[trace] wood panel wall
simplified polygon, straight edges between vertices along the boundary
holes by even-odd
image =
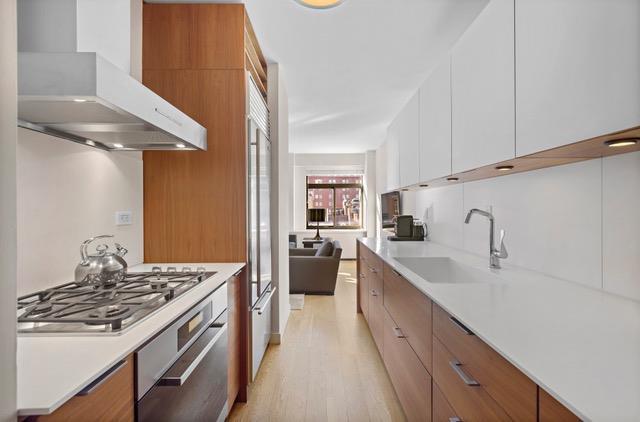
[[[179,108],[207,129],[208,151],[147,151],[143,152],[144,170],[144,262],[247,262],[247,159],[248,149],[246,131],[245,13],[243,4],[143,4],[143,84]],[[229,403],[247,400],[249,348],[248,284],[245,270],[240,276],[232,279],[229,286]]]

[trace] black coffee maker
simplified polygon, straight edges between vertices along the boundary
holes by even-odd
[[[386,237],[388,240],[395,241],[423,241],[426,235],[426,229],[423,223],[418,220],[414,219],[412,215],[400,215],[395,217],[394,218],[394,235]]]

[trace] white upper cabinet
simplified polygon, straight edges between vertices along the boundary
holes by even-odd
[[[513,158],[515,154],[514,36],[514,0],[492,0],[463,35],[452,51],[451,73],[452,81],[452,172],[456,173]]]
[[[400,186],[399,169],[399,148],[397,124],[397,118],[389,127],[387,138],[385,142],[385,149],[387,161],[386,162],[386,182],[385,191],[397,190]]]
[[[399,170],[400,186],[404,187],[419,183],[419,145],[420,135],[419,130],[420,98],[417,91],[401,112],[396,119],[394,127],[396,131],[398,141],[399,157]]]
[[[451,97],[450,58],[448,54],[445,59],[434,70],[420,89],[420,107],[419,180],[424,182],[451,174]]]
[[[640,125],[640,0],[516,0],[516,117],[517,136],[516,149],[518,157],[543,150]]]

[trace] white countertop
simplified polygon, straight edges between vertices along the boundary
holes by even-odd
[[[640,303],[581,285],[510,266],[507,259],[502,261],[503,270],[488,269],[488,258],[483,258],[429,242],[393,242],[379,239],[367,238],[359,240],[406,278],[417,288],[471,329],[477,335],[544,389],[585,421],[607,421],[630,422],[640,421]],[[393,257],[449,257],[480,270],[493,273],[504,280],[497,283],[466,283],[456,284],[430,283],[398,262]]]
[[[120,335],[95,336],[18,336],[17,345],[17,406],[19,415],[33,415],[48,414],[54,411],[108,369],[128,355],[150,338],[244,267],[244,263],[164,263],[162,264],[142,264],[129,268],[130,272],[151,271],[151,267],[156,266],[196,267],[203,266],[209,271],[216,271],[216,274],[173,300],[156,313],[151,315]]]

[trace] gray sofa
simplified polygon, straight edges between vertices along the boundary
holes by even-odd
[[[315,256],[317,250],[309,248],[297,249],[289,249],[290,293],[295,294],[313,294],[334,295],[342,249],[339,241],[333,241],[333,254],[330,256]]]

